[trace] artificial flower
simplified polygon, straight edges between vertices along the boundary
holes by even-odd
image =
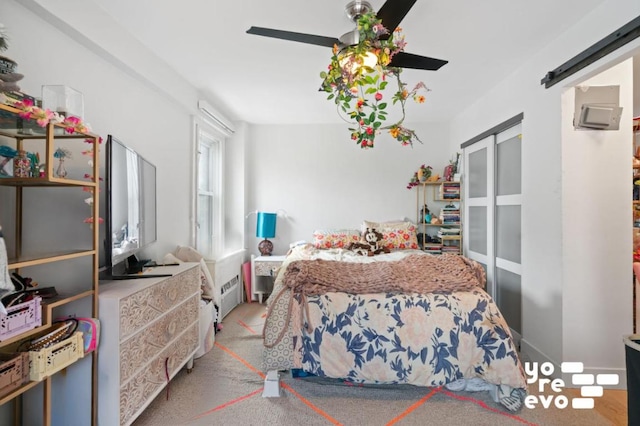
[[[36,108],[32,100],[27,98],[20,101],[14,102],[13,106],[20,110],[19,116],[24,119],[30,119],[33,112]]]
[[[406,187],[408,190],[415,186],[419,185],[421,181],[419,175],[421,175],[425,180],[431,176],[432,168],[431,166],[427,166],[424,164],[422,164],[418,171],[414,172],[414,173]]]
[[[66,158],[72,158],[72,156],[71,151],[65,148],[57,148],[53,155],[55,159],[56,158],[62,159]]]
[[[33,110],[30,118],[36,120],[37,124],[41,127],[46,127],[51,120],[55,117],[54,113],[48,109],[42,109],[38,108]]]

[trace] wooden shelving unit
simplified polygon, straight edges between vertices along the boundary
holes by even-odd
[[[416,201],[417,223],[419,238],[419,245],[422,250],[436,254],[449,253],[462,254],[461,186],[459,181],[438,181],[436,182],[422,182],[416,188]],[[424,218],[424,204],[428,208],[432,218],[438,218],[442,223],[433,224]]]
[[[11,176],[0,177],[0,187],[14,187],[15,197],[15,212],[10,221],[12,238],[7,240],[8,269],[29,277],[29,271],[23,269],[46,265],[54,270],[68,273],[64,262],[90,257],[91,264],[90,273],[77,277],[84,287],[80,290],[55,285],[59,296],[53,299],[44,299],[42,305],[42,325],[26,332],[0,342],[0,351],[6,350],[17,343],[50,328],[59,308],[75,309],[79,301],[90,299],[90,313],[83,309],[77,315],[98,318],[98,271],[99,235],[98,231],[99,213],[99,136],[86,132],[69,134],[61,125],[50,123],[45,128],[40,127],[32,120],[24,119],[19,116],[20,110],[0,103],[0,145],[5,145],[19,151],[37,152],[43,164],[43,175],[16,178]],[[25,195],[34,188],[73,188],[78,191],[87,188],[86,196],[92,199],[89,215],[96,226],[91,226],[91,247],[66,247],[76,243],[69,238],[65,240],[56,240],[56,245],[60,247],[60,252],[43,252],[33,244],[27,244],[24,240],[35,241],[24,221],[26,210]],[[29,382],[0,399],[0,405],[13,401],[16,405],[14,422],[21,425],[23,412],[42,412],[42,425],[51,425],[53,408],[51,400],[52,388],[52,378],[59,372],[38,381]],[[83,144],[78,151],[85,150],[88,142],[93,144],[92,171],[90,180],[76,180],[59,177],[54,174],[55,152],[62,140]],[[91,403],[91,419],[81,420],[83,424],[97,425],[97,384],[98,372],[97,350],[91,353],[91,377],[86,377],[90,382],[91,393],[90,400],[77,402],[79,406]],[[42,406],[41,410],[23,403],[22,397],[42,382]],[[77,225],[77,233],[86,232],[89,225],[81,221]],[[49,220],[54,227],[57,219],[43,213],[42,220]],[[74,209],[87,207],[73,205],[67,208]],[[46,281],[46,277],[33,277],[37,280]],[[9,227],[4,223],[5,232]],[[73,364],[66,368],[74,368]]]

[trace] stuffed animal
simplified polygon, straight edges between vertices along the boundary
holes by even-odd
[[[355,251],[359,254],[364,255],[371,256],[382,253],[389,253],[389,249],[381,245],[380,242],[383,238],[383,234],[373,228],[367,228],[365,232],[363,233],[361,242],[351,243],[347,248]]]

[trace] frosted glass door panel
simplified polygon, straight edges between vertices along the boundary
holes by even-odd
[[[487,255],[487,238],[488,234],[487,229],[487,207],[480,206],[469,207],[468,219],[469,228],[469,249],[474,252],[484,255]]]
[[[495,166],[496,170],[495,227],[495,256],[496,270],[495,279],[496,297],[498,306],[503,313],[512,330],[521,335],[521,309],[522,303],[521,284],[521,207],[522,203],[521,186],[521,125],[517,125],[496,135],[496,159]]]
[[[482,149],[469,154],[468,175],[468,197],[471,198],[487,197],[487,149]]]
[[[498,144],[497,147],[497,179],[496,196],[519,194],[521,193],[521,149],[520,136],[518,135]]]
[[[521,205],[506,205],[504,206],[497,206],[496,211],[496,245],[497,257],[503,259],[516,263],[521,263]]]
[[[522,333],[522,321],[521,314],[522,310],[521,281],[521,276],[510,272],[500,268],[496,268],[497,293],[496,297],[500,310],[505,318],[510,328],[521,335]]]

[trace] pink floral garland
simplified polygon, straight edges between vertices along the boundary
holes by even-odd
[[[69,134],[78,133],[86,133],[90,132],[90,128],[80,118],[72,116],[65,117],[48,109],[43,109],[34,105],[32,99],[23,99],[25,100],[13,102],[13,106],[20,111],[19,116],[24,119],[33,120],[41,127],[46,127],[51,121],[55,124],[60,124],[64,127],[64,131]],[[91,144],[91,148],[87,150],[82,151],[82,155],[93,156],[94,144],[94,139],[88,138],[83,142]],[[92,197],[85,199],[85,203],[92,207],[93,201],[93,187],[83,187],[83,191],[91,193]],[[91,216],[84,219],[83,222],[88,224],[93,225],[93,217]],[[87,173],[83,177],[89,180],[93,180],[93,176]],[[102,144],[103,138],[98,136],[98,144]],[[103,223],[104,219],[99,216],[99,224]],[[93,165],[92,159],[90,159],[88,164]],[[99,181],[103,180],[100,176]],[[99,193],[101,188],[98,188]]]
[[[13,102],[13,106],[22,112],[18,113],[21,118],[35,120],[40,127],[45,127],[51,122],[57,124],[61,124],[64,128],[66,133],[72,134],[76,132],[81,133],[85,133],[90,132],[90,128],[79,118],[73,116],[65,117],[48,109],[43,109],[34,105],[33,101],[30,99],[23,99],[25,100]]]

